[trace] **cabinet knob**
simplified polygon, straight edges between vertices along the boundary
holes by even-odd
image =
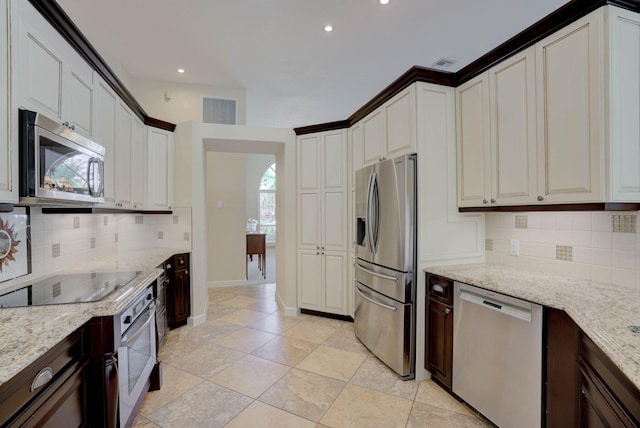
[[[189,273],[189,271],[187,270],[185,270],[185,275],[188,275]]]
[[[483,202],[482,200],[483,204],[487,204],[488,202],[488,200],[484,199],[483,198]]]
[[[30,392],[34,392],[37,389],[47,384],[53,377],[53,371],[49,366],[40,370],[33,380],[30,387]]]
[[[63,126],[68,127],[69,127],[69,123],[70,122],[66,121],[62,123]]]
[[[544,199],[544,197],[542,196],[538,196],[537,199],[539,201],[543,201]]]
[[[172,268],[171,264],[167,264],[167,269],[171,269]]]
[[[496,200],[495,199],[491,199],[490,202],[492,203],[496,203]]]
[[[320,254],[318,250],[316,253],[316,255],[319,255]]]
[[[447,308],[445,310],[445,314],[447,314],[447,315],[451,313],[451,309]]]
[[[70,129],[75,131],[75,125],[71,125],[70,128]]]

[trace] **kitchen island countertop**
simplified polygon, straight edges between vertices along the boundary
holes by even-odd
[[[93,317],[119,314],[135,297],[158,277],[162,271],[156,268],[172,255],[190,251],[185,249],[153,248],[122,253],[107,258],[84,263],[80,266],[54,272],[49,275],[83,273],[99,271],[140,271],[138,275],[124,287],[115,291],[99,302],[78,303],[10,308],[0,308],[0,346],[0,386],[9,380],[88,321]],[[23,286],[30,284],[31,280],[25,282]]]
[[[423,271],[465,283],[557,309],[564,310],[595,344],[607,355],[640,390],[640,336],[631,331],[630,326],[640,326],[640,289],[536,272],[489,264],[467,264],[446,266],[428,267]]]

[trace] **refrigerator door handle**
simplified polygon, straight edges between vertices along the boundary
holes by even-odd
[[[368,296],[362,293],[359,288],[356,287],[355,289],[360,296],[371,303],[375,304],[389,310],[396,311],[397,311],[397,308],[393,306],[387,305],[376,300],[375,300]]]
[[[371,214],[372,192],[372,183],[374,176],[374,172],[369,175],[368,188],[367,186],[366,208],[365,218],[366,228],[366,237],[369,250],[373,252],[372,230],[371,225]]]
[[[398,278],[394,276],[385,275],[383,274],[377,273],[371,270],[367,269],[363,267],[357,263],[355,263],[355,267],[360,270],[366,273],[385,279],[395,281],[393,282],[398,282]]]
[[[369,203],[369,209],[367,215],[367,222],[370,233],[369,235],[370,249],[373,254],[377,253],[377,247],[379,228],[379,201],[378,190],[377,173],[372,173],[370,178]]]

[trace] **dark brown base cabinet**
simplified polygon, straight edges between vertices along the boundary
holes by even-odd
[[[453,281],[433,275],[427,275],[428,294],[426,300],[427,315],[425,329],[427,336],[425,353],[426,357],[425,369],[429,371],[434,379],[451,392],[452,380],[453,333]]]
[[[185,325],[190,314],[190,294],[189,253],[175,255],[165,262],[165,270],[169,280],[166,291],[166,296],[167,300],[166,305],[167,309],[166,311],[168,326],[172,329]]]
[[[88,419],[89,392],[88,394],[89,379],[86,329],[82,327],[53,348],[9,381],[0,387],[0,426],[15,427],[81,427],[90,426]],[[39,382],[35,379],[49,379],[49,381]]]
[[[547,428],[562,427],[640,427],[640,391],[620,370],[563,311],[547,309],[547,372],[545,389],[546,393],[546,424]]]

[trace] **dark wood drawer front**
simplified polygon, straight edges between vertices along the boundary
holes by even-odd
[[[583,374],[588,374],[594,384],[599,385],[607,385],[603,388],[602,394],[616,411],[619,418],[625,422],[625,426],[640,426],[640,392],[624,374],[613,363],[585,334],[581,334],[580,351],[580,364]],[[615,408],[619,406],[619,410]]]
[[[82,360],[84,355],[82,347],[81,330],[78,330],[69,336],[32,364],[0,388],[0,426],[4,424],[15,415],[17,411],[40,397],[61,375],[68,368],[78,361]],[[31,388],[35,378],[44,370],[48,372],[50,368],[51,380],[32,391]]]
[[[439,300],[446,304],[451,305],[453,304],[453,282],[452,280],[434,275],[428,274],[427,277],[427,281],[428,293],[431,298]]]
[[[173,256],[174,268],[175,271],[185,270],[189,268],[189,254],[187,253],[185,254],[181,254],[175,255]]]

